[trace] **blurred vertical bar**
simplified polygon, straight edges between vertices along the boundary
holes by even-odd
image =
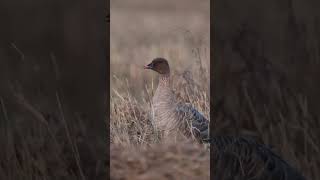
[[[279,154],[283,158],[296,167],[309,179],[314,179],[319,176],[319,169],[320,157],[315,158],[312,154],[318,154],[320,145],[319,134],[320,125],[319,96],[320,87],[318,83],[320,78],[319,48],[320,36],[320,1],[313,0],[301,1],[288,0],[284,1],[273,0],[267,1],[245,1],[215,0],[211,14],[211,54],[212,59],[211,84],[211,98],[212,120],[213,124],[211,134],[221,134],[251,136],[273,147]]]
[[[107,159],[107,165],[106,169],[107,175],[106,173],[107,178],[110,178],[110,88],[111,84],[110,79],[110,22],[111,17],[110,8],[110,0],[107,0],[107,8],[106,12],[107,16],[106,19],[107,23],[106,30],[107,33],[106,34],[107,40],[106,45],[107,43],[106,49],[107,69],[106,73],[107,77],[106,84],[107,84],[106,95],[106,106],[105,111],[106,111],[105,115],[106,121],[106,133],[107,151],[106,149],[107,155],[106,153]]]
[[[210,121],[210,129],[209,134],[211,140],[213,136],[214,124],[214,98],[213,94],[214,84],[214,65],[213,67],[214,61],[214,48],[213,44],[214,38],[214,2],[216,1],[210,1]],[[212,180],[213,174],[213,168],[212,168],[214,165],[213,158],[213,153],[212,146],[210,146],[210,177]]]
[[[107,119],[109,111],[109,24],[106,17],[109,13],[109,1],[101,0],[92,1],[78,0],[73,1],[51,0],[38,0],[30,2],[23,2],[15,0],[5,0],[0,2],[0,21],[2,25],[0,31],[0,130],[7,133],[0,135],[0,146],[3,150],[0,156],[0,179],[107,179],[106,167],[109,157],[109,135]]]

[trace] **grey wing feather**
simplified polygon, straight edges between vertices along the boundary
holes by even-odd
[[[192,133],[200,140],[206,142],[209,138],[209,121],[198,111],[190,104],[179,104],[177,107],[178,114],[190,124],[192,128]]]

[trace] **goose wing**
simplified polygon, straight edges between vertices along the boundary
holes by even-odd
[[[271,151],[267,146],[258,143],[251,139],[247,138],[240,137],[222,136],[218,136],[210,140],[210,145],[213,151],[212,153],[213,157],[212,157],[215,163],[214,167],[214,179],[236,179],[243,180],[247,179],[256,180],[305,180],[305,179],[297,170],[292,167],[280,157]]]
[[[209,137],[209,121],[198,111],[190,104],[185,104],[179,103],[181,104],[178,104],[176,109],[180,118],[187,122],[188,127],[190,127],[193,135],[198,139],[202,141],[208,141]]]

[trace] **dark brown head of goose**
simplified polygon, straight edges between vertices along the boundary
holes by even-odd
[[[160,74],[169,74],[170,72],[170,70],[169,65],[167,60],[163,58],[154,58],[152,62],[147,65],[144,66],[144,69],[150,69],[155,71],[159,73]]]

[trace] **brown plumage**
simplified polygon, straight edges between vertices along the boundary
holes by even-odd
[[[177,101],[171,88],[170,71],[168,61],[162,58],[156,58],[149,64],[145,66],[145,69],[151,69],[159,73],[159,83],[153,98],[152,113],[153,115],[154,125],[158,130],[162,131],[165,137],[173,138],[173,134],[180,132],[188,136],[194,135],[198,140],[210,142],[212,159],[214,160],[213,171],[213,175],[214,179],[225,180],[245,180],[249,179],[256,180],[306,180],[303,176],[280,157],[272,152],[270,148],[262,144],[260,144],[248,138],[225,136],[216,136],[209,140],[209,122],[205,117],[189,104],[185,104]]]
[[[190,104],[187,104],[177,101],[171,88],[170,70],[169,65],[167,60],[163,58],[156,58],[149,64],[145,66],[145,69],[150,69],[155,71],[159,73],[159,83],[156,91],[153,98],[152,107],[152,114],[155,126],[157,130],[161,131],[165,138],[168,137],[173,138],[174,135],[180,132],[188,137],[194,137],[200,141],[205,141],[209,139],[209,121],[199,112]]]

